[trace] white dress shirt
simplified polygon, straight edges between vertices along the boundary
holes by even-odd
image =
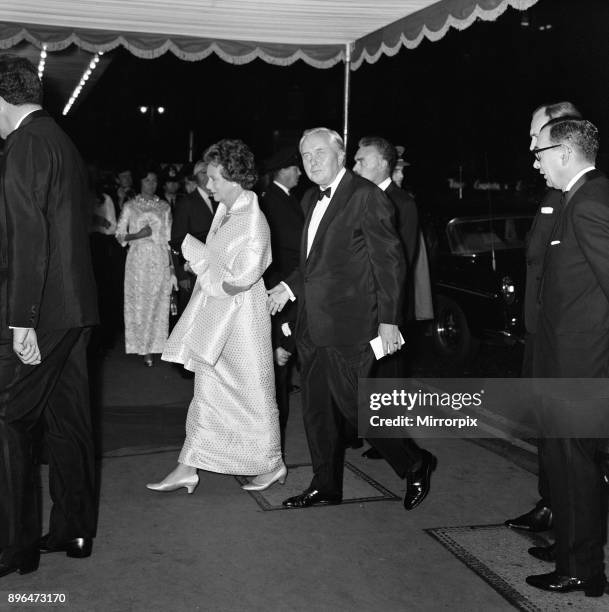
[[[595,167],[593,166],[588,166],[579,172],[569,181],[564,190],[565,195],[570,190],[577,181],[582,176],[586,173],[591,171],[595,169]]]
[[[386,191],[386,190],[391,183],[392,182],[392,178],[390,177],[385,178],[382,182],[378,184],[378,186],[382,191]]]
[[[334,195],[338,185],[345,173],[345,168],[342,168],[338,173],[332,183],[326,187],[331,188],[330,197],[325,196],[320,200],[316,204],[312,214],[308,229],[307,240],[307,258],[308,256],[316,234],[322,219],[330,204]]]
[[[213,213],[214,215],[213,206],[211,202],[210,197],[207,192],[197,185],[197,189],[199,193],[212,213],[213,216]]]
[[[282,191],[286,193],[286,195],[290,195],[290,191],[289,190],[286,186],[275,180],[273,180],[273,183],[281,189]]]

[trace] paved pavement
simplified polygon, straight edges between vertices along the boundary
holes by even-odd
[[[149,370],[138,359],[115,350],[97,367],[94,381],[97,419],[103,454],[100,461],[101,481],[98,534],[91,559],[75,560],[56,553],[43,557],[39,571],[25,576],[14,574],[0,581],[0,609],[20,609],[5,603],[8,593],[66,592],[71,611],[205,610],[224,611],[344,610],[485,611],[514,610],[514,606],[424,530],[429,528],[496,524],[529,508],[537,499],[533,457],[527,450],[463,440],[428,440],[424,445],[440,459],[430,495],[418,509],[406,513],[400,501],[384,501],[299,510],[263,511],[252,496],[242,491],[235,477],[202,472],[200,485],[191,496],[184,490],[163,494],[147,491],[144,483],[161,478],[174,466],[183,437],[184,418],[192,387],[171,365],[159,363]],[[308,463],[309,459],[302,424],[300,394],[293,394],[287,441],[287,464]],[[396,495],[403,495],[404,484],[384,462],[362,459],[360,450],[348,450],[347,460]],[[517,575],[531,573],[523,540],[522,557],[512,560]]]

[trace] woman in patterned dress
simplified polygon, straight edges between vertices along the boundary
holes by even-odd
[[[157,174],[149,170],[141,176],[141,193],[124,204],[117,226],[116,238],[123,247],[129,245],[125,266],[124,296],[125,341],[126,353],[143,354],[145,365],[153,366],[152,353],[162,353],[168,334],[169,304],[171,289],[178,287],[170,257],[169,242],[171,227],[171,215],[169,205],[155,195],[157,184]]]
[[[167,342],[162,359],[179,363],[195,373],[194,394],[186,420],[186,438],[175,469],[162,482],[147,484],[147,488],[158,491],[172,491],[185,486],[190,494],[199,482],[197,470],[202,469],[220,473],[256,476],[242,488],[249,490],[264,490],[277,481],[284,483],[287,471],[281,456],[279,423],[275,394],[270,317],[266,309],[266,293],[262,275],[271,262],[270,233],[265,217],[260,211],[255,193],[248,190],[256,180],[254,157],[241,140],[223,140],[207,149],[204,158],[208,165],[208,188],[219,204],[205,244],[188,234],[182,245],[182,251],[197,279],[191,300]]]

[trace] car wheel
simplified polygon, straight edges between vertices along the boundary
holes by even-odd
[[[465,314],[459,305],[453,300],[444,296],[438,296],[436,303],[436,315],[433,325],[433,336],[434,348],[439,355],[461,362],[471,359],[477,351],[479,343],[476,337],[472,336]]]

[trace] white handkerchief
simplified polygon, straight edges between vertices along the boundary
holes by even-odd
[[[284,322],[281,327],[282,333],[283,331],[284,336],[291,336],[292,333],[288,322]]]
[[[559,240],[554,240],[549,244],[554,245],[556,245],[561,243],[561,241]]]
[[[545,206],[543,207],[541,207],[541,213],[544,214],[552,214],[554,209],[552,208],[554,207]]]
[[[378,336],[369,342],[372,348],[376,358],[378,360],[386,356],[383,351],[382,340],[380,336]],[[400,347],[403,347],[405,341],[400,331],[399,338],[401,343]]]

